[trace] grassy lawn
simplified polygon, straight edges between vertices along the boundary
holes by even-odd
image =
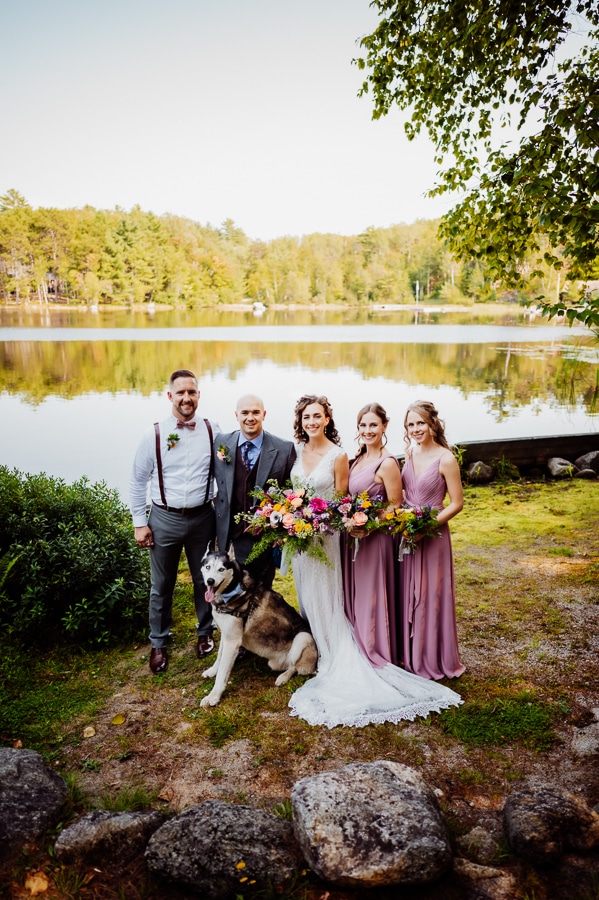
[[[517,782],[531,775],[545,775],[596,804],[599,797],[599,775],[591,761],[571,755],[572,731],[592,720],[591,710],[599,705],[599,482],[573,480],[548,484],[519,482],[467,488],[464,512],[451,522],[455,561],[460,645],[467,672],[451,686],[463,696],[464,705],[417,721],[353,729],[313,727],[288,715],[287,700],[303,679],[278,689],[265,662],[251,655],[237,664],[220,706],[203,711],[198,704],[213,682],[201,679],[202,664],[193,655],[193,606],[187,570],[183,565],[175,597],[175,622],[169,672],[152,678],[148,669],[149,646],[142,636],[137,643],[92,652],[58,649],[39,654],[13,644],[4,645],[0,660],[0,743],[35,749],[73,785],[72,813],[98,807],[118,809],[150,804],[171,812],[210,797],[257,806],[284,816],[289,814],[288,796],[296,779],[358,761],[390,759],[415,767],[435,790],[456,836],[486,819],[498,821],[506,795]],[[296,599],[291,575],[274,585],[290,602]]]

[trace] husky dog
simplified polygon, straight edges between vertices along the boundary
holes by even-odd
[[[240,648],[243,647],[261,657],[266,658],[271,669],[281,672],[274,683],[278,686],[284,685],[296,674],[315,674],[318,658],[317,648],[307,623],[278,593],[255,582],[248,571],[226,553],[208,551],[202,562],[202,575],[207,588],[205,598],[213,607],[214,620],[221,633],[216,663],[202,673],[205,678],[217,677],[209,694],[201,700],[201,706],[215,706],[220,702]]]

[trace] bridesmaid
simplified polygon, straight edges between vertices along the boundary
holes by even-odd
[[[355,639],[363,653],[373,666],[381,667],[388,663],[397,661],[395,602],[396,598],[395,555],[392,535],[381,532],[366,534],[362,528],[351,532],[352,537],[359,539],[358,552],[354,553],[353,540],[349,539],[345,542],[343,576],[346,615],[353,627]],[[383,407],[376,402],[362,407],[357,416],[359,451],[349,469],[349,492],[353,495],[368,491],[370,498],[387,500],[390,506],[399,506],[402,499],[402,482],[398,460],[384,448],[387,441],[386,432],[389,419]]]
[[[409,406],[404,420],[406,451],[406,461],[403,469],[404,503],[409,506],[429,505],[439,510],[438,519],[441,535],[422,539],[414,554],[404,555],[400,565],[401,665],[407,670],[428,679],[454,678],[466,671],[459,657],[455,607],[453,556],[448,521],[463,509],[463,494],[459,467],[445,437],[444,426],[434,405],[427,401],[417,401]],[[443,508],[445,495],[449,495],[449,503]]]

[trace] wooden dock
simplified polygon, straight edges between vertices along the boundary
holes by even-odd
[[[592,451],[599,450],[599,431],[595,433],[577,434],[478,441],[457,441],[455,445],[464,451],[462,466],[464,467],[478,461],[489,463],[493,460],[506,459],[523,471],[537,467],[544,468],[551,457],[560,457],[572,462],[581,456]],[[403,461],[403,453],[397,457]]]
[[[457,446],[464,449],[464,465],[479,461],[488,462],[505,458],[521,469],[527,469],[546,466],[547,461],[552,457],[560,457],[572,462],[581,456],[592,451],[599,450],[599,432],[583,434],[567,434],[559,436],[548,436],[493,440],[470,442],[457,442]]]

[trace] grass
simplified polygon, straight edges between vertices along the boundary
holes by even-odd
[[[575,479],[557,483],[503,483],[489,487],[465,487],[465,510],[452,522],[459,634],[467,672],[455,685],[465,704],[411,723],[372,725],[362,728],[315,728],[287,714],[289,695],[305,680],[297,677],[280,689],[265,661],[249,655],[236,665],[221,705],[205,710],[198,705],[213,683],[203,679],[192,649],[194,632],[192,591],[186,566],[182,565],[174,600],[174,630],[169,671],[155,678],[148,674],[148,645],[142,634],[137,643],[91,651],[57,647],[51,652],[36,653],[7,640],[0,655],[0,745],[34,748],[65,777],[70,791],[61,822],[94,808],[120,809],[170,808],[164,786],[178,779],[188,783],[203,777],[200,795],[261,807],[281,817],[290,818],[290,790],[296,779],[358,761],[392,760],[418,769],[430,785],[442,789],[445,814],[467,829],[463,810],[501,806],[501,797],[540,766],[559,773],[572,729],[588,722],[589,709],[599,706],[596,625],[599,614],[599,484]],[[60,872],[46,859],[48,868],[63,885],[57,896],[93,897],[93,884],[79,884],[81,873]],[[599,787],[583,760],[563,767],[584,794]],[[296,601],[291,573],[274,585],[291,603]],[[153,898],[150,887],[138,878],[139,893],[131,888],[129,896]],[[315,897],[302,881],[287,896]],[[41,864],[38,856],[22,861],[20,872]],[[84,738],[84,728],[93,727],[95,735]]]
[[[545,750],[550,748],[555,738],[553,723],[560,710],[540,701],[532,693],[525,692],[513,696],[497,697],[486,703],[473,703],[452,710],[443,716],[441,727],[444,731],[468,746],[492,745],[499,746],[518,743],[533,750]]]

